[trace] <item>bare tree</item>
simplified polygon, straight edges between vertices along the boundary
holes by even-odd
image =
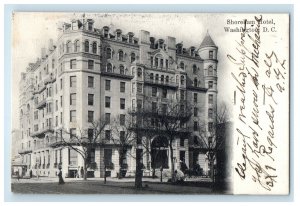
[[[223,128],[223,124],[229,121],[230,115],[228,110],[228,106],[224,103],[223,103],[219,105],[217,110],[215,114],[215,121],[209,122],[199,119],[198,123],[199,121],[198,133],[201,141],[198,143],[202,150],[203,151],[204,151],[210,167],[210,178],[214,178],[213,170],[216,163],[216,159],[218,151],[224,146],[224,139],[220,133],[220,130],[222,126]]]
[[[119,117],[114,118],[111,125],[112,133],[112,141],[114,145],[118,150],[117,149],[119,156],[119,178],[122,178],[124,169],[126,171],[128,167],[127,163],[122,162],[126,159],[127,152],[135,143],[135,137],[134,139],[135,134],[133,130],[132,131],[133,124],[132,117],[128,114],[120,114]]]
[[[67,147],[77,152],[83,159],[84,163],[83,167],[84,171],[84,180],[87,180],[87,172],[88,166],[89,168],[91,164],[90,157],[92,150],[94,149],[101,144],[101,140],[102,132],[103,132],[106,125],[106,122],[101,118],[98,120],[90,123],[90,125],[88,129],[83,129],[79,128],[66,130],[67,129],[61,129],[61,140],[59,144],[64,147]]]

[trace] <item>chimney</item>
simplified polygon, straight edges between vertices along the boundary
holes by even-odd
[[[50,52],[54,50],[53,41],[53,39],[49,39],[48,48],[48,49]]]
[[[41,49],[41,57],[43,61],[46,57],[46,48],[44,47],[42,48]]]

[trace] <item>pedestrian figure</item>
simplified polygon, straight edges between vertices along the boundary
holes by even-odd
[[[19,182],[20,177],[19,173],[19,169],[16,173],[17,175],[17,179]]]
[[[80,176],[80,166],[78,166],[77,173],[76,174],[76,178],[79,178]]]
[[[31,179],[32,177],[32,171],[31,169],[29,173],[30,177]]]
[[[80,170],[81,175],[82,179],[84,175],[84,171],[82,166]]]
[[[62,176],[62,171],[60,167],[59,170],[58,176],[59,180],[59,184],[64,184],[65,183]]]
[[[38,180],[39,178],[39,170],[37,169],[36,172],[36,176]]]

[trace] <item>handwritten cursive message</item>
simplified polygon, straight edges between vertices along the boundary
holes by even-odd
[[[264,19],[262,15],[256,15],[250,20],[245,19],[240,34],[239,39],[235,40],[235,49],[234,54],[227,54],[227,58],[232,66],[231,76],[234,81],[236,93],[236,99],[235,104],[237,125],[234,130],[236,153],[237,157],[234,163],[235,174],[243,181],[252,181],[264,190],[269,191],[275,188],[280,174],[278,172],[278,160],[275,158],[279,156],[278,146],[281,137],[277,135],[275,127],[279,127],[278,116],[280,112],[280,99],[283,98],[288,86],[288,76],[286,60],[280,57],[275,49],[269,46],[264,45],[264,33],[261,28],[262,23]],[[248,27],[250,22],[252,23],[251,30]]]

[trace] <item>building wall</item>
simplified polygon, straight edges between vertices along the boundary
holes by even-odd
[[[197,53],[194,47],[186,49],[180,49],[180,44],[176,44],[176,37],[166,37],[166,39],[155,39],[146,31],[141,31],[138,35],[116,31],[109,31],[108,27],[97,29],[92,26],[88,28],[88,22],[94,22],[90,20],[77,20],[63,25],[61,32],[55,44],[50,39],[48,48],[42,48],[40,58],[34,63],[30,63],[22,77],[20,84],[20,110],[22,110],[20,118],[20,131],[23,136],[20,147],[20,151],[29,170],[37,171],[46,176],[55,176],[61,159],[63,172],[67,175],[69,168],[69,148],[62,148],[58,145],[54,147],[53,143],[60,141],[60,129],[64,138],[69,136],[68,131],[74,127],[78,135],[80,130],[86,129],[91,126],[88,120],[88,111],[94,111],[93,119],[97,120],[104,117],[106,113],[110,113],[111,123],[121,114],[125,114],[136,107],[138,99],[142,100],[144,106],[151,106],[151,102],[166,103],[172,100],[177,102],[180,98],[180,91],[184,91],[184,98],[194,107],[198,108],[198,115],[193,115],[187,126],[192,129],[195,122],[199,122],[203,119],[214,122],[214,118],[208,119],[208,109],[212,108],[216,113],[217,93],[217,46],[210,46],[202,48]],[[107,145],[96,148],[95,153],[95,161],[97,165],[94,175],[98,177],[104,176],[104,148],[112,148],[112,161],[115,166],[110,175],[115,176],[119,169],[118,153],[116,148]],[[199,135],[195,130],[191,138],[184,141],[184,146],[180,146],[179,139],[175,140],[174,147],[175,167],[179,169],[180,151],[185,151],[185,160],[188,167],[193,167],[191,159],[194,153],[190,149],[193,145],[193,137]],[[134,147],[127,154],[128,172],[135,173]],[[205,154],[199,154],[198,161],[206,169]],[[76,119],[70,123],[70,110],[76,110]],[[111,97],[110,108],[105,107],[105,96]],[[88,105],[88,94],[94,94],[93,105]],[[76,102],[70,105],[70,94],[76,94]],[[94,83],[92,87],[88,87],[88,77],[94,77]],[[70,82],[72,76],[76,76],[76,86],[71,87]],[[120,108],[120,98],[125,98],[125,109]],[[120,92],[120,82],[125,82],[125,92]],[[83,166],[83,160],[78,154],[78,167]],[[143,161],[146,166],[151,158],[144,155]],[[142,92],[137,91],[137,83],[142,84]],[[153,96],[152,91],[153,87],[157,87],[157,94]],[[167,98],[163,98],[163,89],[167,89]],[[210,94],[214,95],[212,103],[208,103]],[[208,72],[209,66],[213,66],[213,74]],[[93,61],[93,68],[89,68],[88,61]],[[89,44],[89,52],[85,50],[87,40]],[[107,88],[106,80],[110,80],[110,88]],[[209,55],[209,51],[214,51],[212,59]],[[197,96],[197,102],[193,101],[195,92]],[[110,125],[106,125],[106,130],[111,129]],[[124,66],[124,73],[119,69]],[[213,88],[209,88],[211,83],[213,81]],[[76,59],[76,65],[71,63]]]

